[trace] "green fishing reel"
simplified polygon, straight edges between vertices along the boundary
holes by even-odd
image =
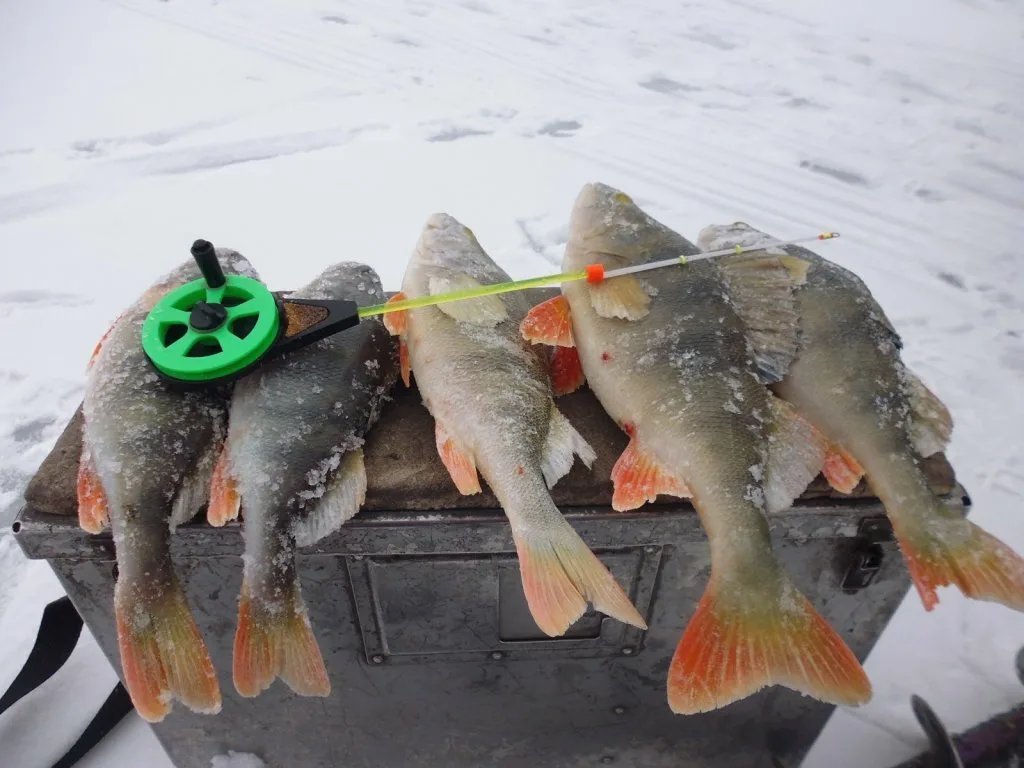
[[[272,356],[300,348],[359,323],[358,306],[351,301],[293,299],[271,291],[260,281],[241,275],[225,275],[218,261],[214,246],[206,240],[196,240],[190,251],[203,277],[171,290],[159,300],[143,322],[141,339],[144,352],[158,374],[172,383],[195,386],[212,385],[233,380],[249,372]]]

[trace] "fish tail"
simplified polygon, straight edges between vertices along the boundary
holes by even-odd
[[[330,694],[331,686],[319,646],[313,632],[299,587],[296,583],[289,598],[271,603],[255,596],[247,583],[243,583],[239,607],[238,623],[234,642],[233,671],[234,684],[238,693],[245,697],[255,697],[270,686],[278,676],[298,695],[325,697]]]
[[[173,699],[178,699],[193,711],[205,714],[215,714],[221,710],[221,697],[217,676],[204,641],[189,609],[185,595],[176,581],[172,580],[169,587],[154,594],[150,585],[136,587],[119,578],[115,591],[115,610],[118,639],[126,687],[136,710],[148,722],[160,722],[170,710]]]
[[[552,504],[553,520],[557,523],[540,531],[513,528],[524,591],[532,615],[539,628],[550,637],[561,636],[586,611],[588,602],[598,611],[630,625],[646,629],[646,623],[614,577]]]
[[[864,704],[871,696],[871,685],[860,663],[837,633],[785,576],[779,572],[774,586],[745,590],[721,589],[713,576],[673,656],[668,675],[668,700],[673,713],[690,714],[711,711],[746,697],[769,685],[780,684],[826,702],[850,706]]]
[[[952,510],[947,509],[938,498],[931,497],[932,512],[923,524],[908,524],[898,513],[891,516],[895,533],[912,579],[926,610],[932,610],[939,601],[937,590],[939,586],[954,585],[967,597],[999,603],[1018,611],[1024,611],[1024,559],[1000,540]]]

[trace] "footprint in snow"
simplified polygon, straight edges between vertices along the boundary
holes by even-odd
[[[544,124],[538,131],[538,135],[547,135],[556,138],[567,138],[573,136],[583,125],[576,120],[557,120]]]

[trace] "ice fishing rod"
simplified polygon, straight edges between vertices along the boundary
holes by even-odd
[[[361,319],[400,311],[583,280],[595,285],[607,279],[735,254],[838,238],[836,231],[792,240],[720,249],[689,256],[685,255],[609,270],[601,264],[591,264],[580,270],[468,288],[445,293],[362,307],[349,300],[291,299],[286,292],[272,292],[260,281],[241,275],[224,275],[212,243],[197,239],[190,250],[203,277],[168,292],[155,305],[143,322],[141,339],[144,352],[158,374],[166,380],[180,385],[205,386],[230,381],[247,373],[272,356],[299,348],[357,325]]]

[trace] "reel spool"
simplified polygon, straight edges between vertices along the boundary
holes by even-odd
[[[158,374],[167,381],[188,385],[211,385],[232,380],[248,372],[270,356],[305,346],[319,339],[358,324],[358,306],[352,301],[306,300],[282,298],[257,280],[241,275],[225,275],[217,259],[214,246],[206,240],[196,240],[190,249],[203,277],[172,290],[160,299],[144,320],[141,337],[144,352]]]

